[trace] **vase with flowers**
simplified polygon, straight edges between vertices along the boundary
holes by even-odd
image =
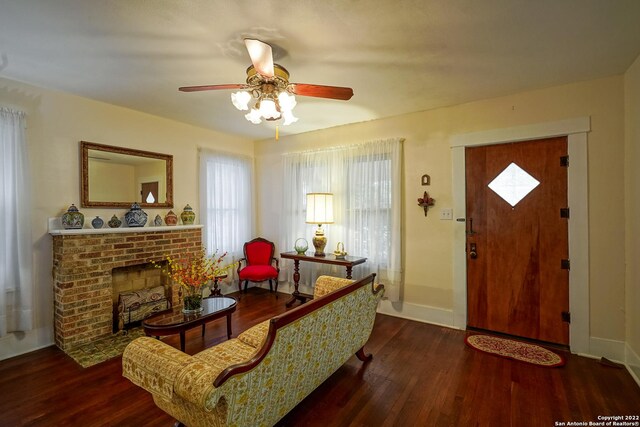
[[[166,263],[162,263],[151,261],[154,266],[160,269],[171,278],[174,282],[180,286],[180,290],[179,294],[182,298],[183,304],[183,313],[188,314],[194,314],[202,311],[202,290],[212,281],[217,277],[227,274],[237,263],[224,264],[227,253],[219,255],[217,251],[212,256],[207,256],[205,249],[194,254],[190,254],[181,258],[174,258],[170,256],[165,256]]]

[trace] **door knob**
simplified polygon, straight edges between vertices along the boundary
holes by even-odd
[[[476,259],[477,257],[477,253],[476,244],[471,242],[470,247],[469,255],[471,259]]]

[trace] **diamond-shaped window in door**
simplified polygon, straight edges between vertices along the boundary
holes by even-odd
[[[533,177],[519,166],[512,162],[492,181],[487,186],[501,197],[513,207],[527,195],[536,187],[541,183]]]

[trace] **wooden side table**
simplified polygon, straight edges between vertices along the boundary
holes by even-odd
[[[285,304],[289,308],[296,300],[300,300],[302,304],[305,303],[307,299],[313,299],[312,295],[300,293],[298,289],[300,276],[299,269],[299,262],[302,261],[343,266],[346,268],[346,278],[351,280],[353,266],[364,263],[367,259],[366,257],[347,256],[343,259],[336,259],[335,255],[329,254],[323,257],[317,257],[312,255],[300,254],[294,251],[295,252],[284,252],[280,254],[280,258],[291,259],[294,261],[294,274],[293,276],[295,289],[290,300]]]
[[[221,290],[219,289],[218,284],[219,281],[224,279],[228,277],[227,273],[222,275],[216,276],[215,275],[213,282],[213,286],[210,287],[210,295],[208,296],[222,296]]]

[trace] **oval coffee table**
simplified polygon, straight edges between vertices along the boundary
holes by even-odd
[[[206,323],[220,318],[226,316],[227,318],[227,336],[229,340],[232,334],[231,325],[231,315],[236,309],[237,302],[233,297],[215,296],[202,299],[203,310],[199,313],[195,314],[183,314],[181,306],[161,312],[146,319],[142,323],[143,328],[146,335],[156,337],[176,334],[180,334],[180,348],[184,353],[185,347],[185,331],[202,325],[202,336],[204,336]]]

